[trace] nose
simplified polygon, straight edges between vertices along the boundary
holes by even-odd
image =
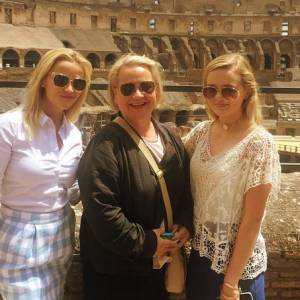
[[[222,93],[222,90],[220,90],[218,89],[215,96],[213,97],[216,99],[222,99],[223,101],[224,97]]]
[[[138,96],[138,97],[140,96],[144,96],[139,87],[137,89],[136,87],[133,93],[133,96]]]
[[[66,92],[73,93],[75,90],[73,86],[71,81],[69,81],[67,85],[66,85],[64,89]]]

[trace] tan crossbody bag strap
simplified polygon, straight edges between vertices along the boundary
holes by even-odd
[[[143,141],[138,135],[122,117],[118,117],[113,121],[121,126],[129,135],[137,145],[144,155],[148,161],[152,169],[155,173],[160,186],[163,198],[167,219],[167,224],[165,224],[166,231],[172,231],[173,223],[173,216],[170,199],[168,191],[163,172],[158,166],[150,151]]]

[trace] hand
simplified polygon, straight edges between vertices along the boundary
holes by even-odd
[[[221,288],[221,291],[220,300],[239,300],[240,298],[239,289],[237,284],[233,285],[232,285],[228,283],[224,282]]]
[[[157,248],[155,254],[154,252],[154,257],[158,257],[162,256],[167,255],[168,252],[174,251],[176,250],[178,246],[176,241],[172,240],[165,239],[161,238],[161,234],[165,231],[164,230],[163,228],[158,228],[153,230],[153,231],[156,235],[157,239]]]
[[[176,241],[178,248],[178,249],[182,247],[189,239],[190,238],[190,234],[188,230],[183,226],[181,226],[177,224],[175,224],[172,229],[172,230],[175,234],[172,240]]]

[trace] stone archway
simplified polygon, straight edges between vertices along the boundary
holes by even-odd
[[[38,63],[41,57],[41,56],[38,52],[34,50],[31,50],[27,52],[24,58],[24,66],[27,67],[35,67]]]
[[[259,60],[258,49],[255,41],[251,39],[246,39],[248,40],[243,40],[243,44],[245,48],[244,50],[245,54],[245,55],[248,59],[249,62],[253,69],[255,69],[259,68]]]
[[[204,51],[200,51],[204,49],[203,48],[198,40],[194,39],[190,39],[189,42],[189,44],[193,54],[194,64],[194,68],[198,69],[203,68],[204,62]]]
[[[5,67],[19,67],[20,65],[20,59],[19,55],[16,51],[12,49],[8,49],[3,53],[2,60],[2,66]]]
[[[218,41],[214,39],[210,39],[206,41],[206,45],[210,50],[211,58],[213,59],[220,55],[221,55],[220,46]]]
[[[269,40],[266,39],[266,40],[261,41],[261,46],[263,51],[264,57],[264,70],[274,70],[275,68],[275,46],[273,41]]]
[[[105,68],[108,69],[113,65],[116,60],[117,56],[111,53],[107,55],[106,54],[105,61]]]
[[[132,37],[131,40],[131,49],[136,53],[140,55],[143,55],[145,51],[144,41],[141,38],[137,37]]]
[[[87,58],[87,59],[91,64],[93,69],[100,69],[100,60],[98,55],[94,53],[89,53],[86,58]]]
[[[285,54],[284,54],[282,55],[281,56],[281,68],[283,69],[290,68],[291,66],[291,59],[289,55]]]
[[[238,52],[239,50],[239,45],[237,40],[233,39],[227,39],[229,40],[225,40],[224,43],[225,44],[227,49],[231,52]]]
[[[172,46],[177,62],[178,68],[179,71],[183,71],[187,70],[188,66],[188,64],[185,58],[185,56],[184,49],[182,45],[182,41],[178,38],[172,37],[174,38],[170,38],[170,42]]]
[[[284,68],[282,69],[293,67],[291,66],[295,64],[295,54],[293,50],[293,44],[290,40],[286,39],[284,39],[279,42],[279,46],[281,55],[280,58],[281,68]]]

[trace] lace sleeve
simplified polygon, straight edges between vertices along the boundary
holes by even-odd
[[[203,121],[205,122],[201,122],[188,133],[187,135],[182,138],[184,145],[190,157],[192,156],[199,141],[202,136],[204,135],[208,128],[209,121]]]
[[[270,183],[272,187],[269,197],[277,197],[280,187],[280,177],[281,171],[278,152],[274,143],[272,137],[269,133],[265,132],[262,134],[260,134],[250,146],[250,149],[247,150],[251,152],[249,175],[246,186],[246,192],[251,188],[257,186],[261,184],[265,184]]]

